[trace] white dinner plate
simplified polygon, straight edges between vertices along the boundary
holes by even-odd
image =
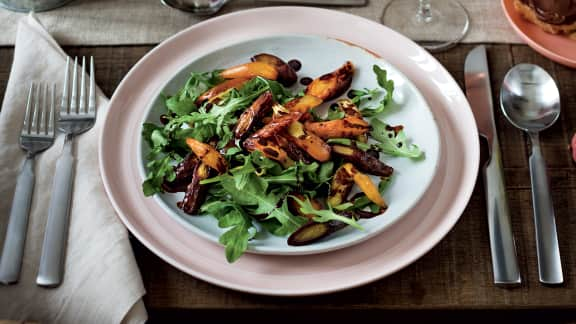
[[[159,124],[160,115],[167,113],[162,94],[175,94],[185,83],[191,72],[205,72],[249,62],[251,56],[261,53],[269,53],[288,61],[295,58],[303,64],[297,76],[315,78],[338,68],[348,60],[356,66],[351,89],[377,88],[378,84],[372,68],[375,64],[387,70],[389,79],[395,81],[394,103],[389,112],[382,115],[380,119],[391,125],[404,125],[406,134],[425,152],[425,158],[417,160],[406,158],[397,158],[381,153],[381,159],[394,168],[394,175],[384,197],[389,206],[387,211],[379,216],[358,221],[364,227],[363,231],[348,227],[312,244],[301,246],[291,246],[287,244],[287,238],[272,235],[263,230],[259,233],[258,238],[250,242],[248,252],[271,254],[308,254],[324,252],[350,246],[376,235],[406,214],[420,199],[430,184],[437,167],[440,144],[438,130],[432,113],[420,92],[400,71],[376,55],[360,47],[347,42],[325,37],[298,35],[278,35],[271,37],[252,39],[218,49],[210,53],[194,58],[174,75],[158,92],[155,100],[150,103],[147,113],[142,114],[144,122]],[[176,207],[176,203],[183,199],[184,194],[165,193],[155,195],[153,199],[170,215],[192,232],[214,242],[218,242],[219,236],[227,230],[219,228],[216,219],[211,216],[188,215]],[[149,150],[146,142],[141,139],[140,166],[141,181],[145,180],[146,168],[146,156]],[[297,83],[291,90],[296,92],[306,87]],[[381,98],[373,98],[373,105]],[[335,101],[329,101],[322,105],[326,106]]]

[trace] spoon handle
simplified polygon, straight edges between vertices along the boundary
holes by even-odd
[[[539,138],[537,133],[530,133],[530,137],[532,145],[532,151],[529,160],[530,169],[535,228],[539,274],[539,279],[541,283],[548,284],[559,284],[563,283],[563,276],[559,248],[555,219],[554,209],[550,192],[549,181],[546,172],[546,164],[542,155],[539,143]]]

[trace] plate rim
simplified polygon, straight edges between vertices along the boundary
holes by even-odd
[[[391,67],[394,71],[413,91],[412,95],[416,96],[418,100],[423,102],[425,107],[419,108],[429,114],[432,120],[431,124],[434,134],[433,146],[434,150],[426,152],[426,158],[431,167],[431,174],[424,179],[425,183],[420,188],[419,196],[415,197],[411,202],[401,213],[375,230],[356,238],[352,238],[338,244],[331,244],[321,248],[279,250],[264,246],[249,246],[245,253],[292,256],[301,255],[310,255],[329,252],[351,247],[374,237],[380,234],[408,214],[419,202],[429,189],[439,169],[440,154],[442,147],[440,131],[431,108],[423,94],[413,82],[399,69],[379,55],[370,52],[364,48],[351,42],[320,35],[302,34],[287,34],[283,34],[262,36],[231,43],[215,49],[208,53],[202,53],[180,67],[174,76],[178,75],[185,71],[198,60],[201,60],[217,52],[238,46],[248,42],[260,41],[275,38],[301,38],[320,39],[337,42],[345,46],[361,49],[364,55],[369,55],[386,65]],[[222,246],[215,237],[195,225],[190,223],[177,211],[175,206],[170,206],[159,194],[147,198],[154,200],[165,212],[193,234]],[[158,98],[174,78],[165,81],[164,83],[150,101],[140,117],[141,124],[145,122],[152,111]],[[141,159],[144,155],[143,150],[144,140],[141,135],[138,148],[139,169],[142,177],[146,175],[145,161]],[[387,213],[383,213],[376,217],[385,217]],[[402,169],[401,172],[409,172],[409,169]],[[428,158],[429,152],[433,159]]]
[[[572,68],[576,68],[576,54],[573,58],[566,57],[544,46],[530,36],[523,28],[523,27],[517,24],[515,18],[518,14],[513,9],[513,0],[501,0],[501,6],[509,23],[520,37],[531,47],[539,53],[548,58],[558,63],[568,66]],[[539,29],[535,31],[547,38],[564,37],[560,35],[555,35],[549,34]],[[576,40],[573,41],[576,45]]]
[[[411,264],[421,257],[439,243],[454,226],[462,214],[471,197],[477,178],[477,173],[479,165],[479,142],[477,130],[474,126],[470,129],[471,135],[467,138],[466,143],[475,142],[470,146],[469,167],[461,170],[467,177],[467,187],[460,191],[460,197],[450,204],[451,217],[442,219],[441,223],[434,228],[434,239],[430,236],[420,239],[422,247],[405,257],[400,264],[396,263],[385,273],[374,274],[370,277],[330,287],[312,288],[304,288],[297,290],[286,290],[280,291],[276,289],[260,288],[233,283],[215,278],[196,269],[192,269],[173,257],[161,251],[161,247],[155,245],[157,240],[153,237],[147,237],[135,229],[135,225],[131,224],[122,213],[119,203],[113,197],[111,184],[107,178],[106,163],[106,157],[103,151],[103,145],[106,135],[101,131],[99,143],[99,160],[100,170],[108,197],[125,226],[150,250],[173,266],[197,278],[216,285],[239,291],[267,295],[290,296],[317,295],[348,289],[369,283],[391,274]],[[118,94],[128,87],[127,83],[141,66],[154,55],[160,46],[167,46],[176,38],[197,28],[213,22],[238,16],[272,12],[278,10],[295,12],[302,10],[313,12],[323,15],[330,14],[332,18],[341,18],[361,24],[369,25],[375,28],[384,28],[384,31],[393,32],[396,37],[402,37],[406,41],[416,46],[413,42],[397,34],[386,27],[364,18],[332,10],[317,8],[287,6],[289,7],[270,7],[251,9],[220,16],[194,25],[172,36],[160,44],[145,55],[136,63],[119,84],[110,102],[111,107],[117,99]],[[443,77],[447,77],[450,83],[453,83],[458,90],[457,96],[462,98],[465,106],[457,109],[466,111],[467,123],[475,124],[470,107],[462,90],[454,79],[438,61],[438,60],[423,50],[427,59],[436,65]],[[106,114],[105,123],[111,118],[111,114]]]

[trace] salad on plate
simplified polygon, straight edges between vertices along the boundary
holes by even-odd
[[[312,79],[304,76],[297,85],[300,62],[293,60],[287,62],[271,54],[263,53],[252,57],[251,62],[223,69],[206,72],[193,72],[179,91],[163,98],[165,111],[157,123],[143,123],[142,135],[150,149],[146,157],[146,177],[141,188],[146,196],[162,193],[185,193],[176,206],[192,217],[211,215],[217,219],[218,226],[225,229],[218,241],[225,246],[226,259],[233,263],[247,250],[251,240],[256,240],[263,231],[287,238],[287,244],[294,246],[312,244],[347,226],[362,230],[362,219],[384,216],[389,203],[381,196],[395,171],[379,158],[388,155],[420,160],[425,156],[418,146],[409,142],[402,125],[390,125],[382,121],[393,101],[394,81],[387,78],[387,71],[374,64],[372,69],[379,88],[349,89],[356,71],[353,62],[347,61],[333,71]]]

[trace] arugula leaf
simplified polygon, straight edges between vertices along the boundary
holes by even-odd
[[[256,170],[252,164],[250,156],[239,155],[240,158],[244,159],[243,165],[234,168],[230,170],[230,175],[226,175],[220,176],[222,178],[228,176],[233,178],[235,185],[238,190],[243,190],[250,180],[250,175],[252,175]],[[212,177],[212,179],[206,179],[214,181]]]
[[[306,214],[310,214],[315,216],[313,220],[320,223],[332,221],[340,221],[360,230],[363,230],[363,227],[358,224],[355,219],[346,217],[335,213],[330,205],[328,205],[328,209],[320,210],[315,209],[308,198],[301,200],[296,197],[292,196],[293,199],[300,205],[300,209],[302,213]]]
[[[239,174],[235,174],[233,178],[235,183],[236,188],[239,190],[243,190],[246,186],[250,180],[250,173],[237,173]]]
[[[228,262],[233,264],[247,249],[249,240],[253,238],[256,233],[250,218],[241,207],[233,203],[229,202],[213,201],[214,202],[202,204],[201,212],[211,214],[218,219],[218,225],[222,228],[231,228],[220,236],[219,242],[225,246],[225,254]]]
[[[314,121],[326,121],[342,119],[346,116],[345,112],[338,108],[338,104],[334,103],[329,106],[325,115],[325,119],[318,110],[322,110],[322,106],[316,107],[310,110],[311,113]],[[353,91],[355,90],[350,90]]]
[[[357,106],[367,100],[371,100],[379,96],[381,92],[381,89],[377,88],[371,89],[365,88],[362,90],[354,89],[349,91],[349,95],[351,101]]]
[[[347,138],[329,138],[326,143],[331,144],[338,144],[347,146],[351,146],[353,145],[353,141],[351,139]]]
[[[334,162],[330,161],[320,164],[314,162],[307,164],[300,161],[290,168],[294,168],[297,172],[297,178],[299,182],[306,182],[312,184],[316,184],[321,185],[326,183],[332,178],[334,167]]]
[[[345,112],[336,108],[335,108],[331,105],[328,110],[327,115],[327,120],[332,120],[343,119],[345,116]]]
[[[285,236],[294,232],[308,221],[305,218],[298,216],[293,215],[288,208],[288,202],[285,198],[280,208],[274,209],[266,218],[266,220],[274,219],[278,221],[281,226],[274,228],[272,234],[279,236]]]
[[[161,130],[164,128],[151,123],[144,123],[142,129],[141,135],[150,147],[154,147],[155,146],[153,141],[152,140],[152,133],[157,130]]]
[[[216,200],[207,202],[202,205],[200,211],[203,214],[210,214],[217,218],[219,227],[222,228],[232,227],[233,226],[242,224],[245,222],[244,215],[242,208],[233,202],[227,201],[223,201]]]
[[[332,177],[334,173],[334,162],[330,161],[323,163],[320,166],[320,170],[319,170],[317,179],[318,183],[325,183],[329,181]]]
[[[388,186],[391,182],[392,178],[394,174],[393,175],[386,177],[382,177],[378,186],[378,189],[381,195],[383,195]]]
[[[240,155],[237,153],[241,153],[242,152],[242,148],[235,146],[236,147],[231,147],[225,150],[223,156],[229,160],[231,160],[233,156]],[[259,151],[254,151],[257,152]]]
[[[152,143],[153,147],[162,147],[166,146],[169,142],[168,140],[162,131],[158,129],[154,129],[150,135],[150,140]]]
[[[251,155],[251,159],[254,165],[258,166],[260,170],[260,174],[280,175],[285,172],[281,165],[274,161],[263,156],[261,152],[255,150]]]
[[[269,176],[262,176],[262,179],[266,181],[267,183],[272,184],[285,185],[293,187],[297,187],[300,181],[299,181],[296,168],[285,169],[280,175],[273,176],[275,175]]]
[[[333,206],[332,208],[339,211],[347,210],[354,206],[354,204],[350,202],[346,202],[339,205]]]
[[[277,235],[284,236],[291,233],[301,226],[306,220],[298,216],[294,216],[288,209],[288,205],[286,199],[286,194],[291,190],[291,187],[297,185],[296,174],[296,170],[284,170],[281,175],[259,176],[255,173],[255,168],[252,162],[255,160],[262,161],[261,156],[257,154],[252,154],[249,156],[244,157],[244,164],[233,169],[228,174],[209,179],[202,183],[211,182],[217,182],[236,205],[241,206],[252,214],[258,215],[267,214],[266,220],[268,225],[267,227],[273,235]],[[272,184],[282,184],[274,188],[268,190]],[[276,166],[269,164],[267,166],[271,168]]]
[[[247,175],[247,179],[243,185],[242,189],[238,189],[236,185],[239,181],[235,179],[239,177],[239,175],[230,176],[223,179],[220,183],[222,186],[236,203],[247,208],[251,208],[254,214],[267,214],[276,209],[280,201],[290,189],[289,187],[281,186],[268,192],[269,182],[264,178],[252,173]]]
[[[371,123],[373,128],[371,135],[380,143],[376,144],[384,153],[396,156],[412,158],[413,159],[418,159],[423,157],[423,151],[416,145],[408,142],[406,134],[403,130],[395,131],[394,128],[374,118]]]
[[[150,196],[156,193],[165,192],[162,188],[162,184],[164,180],[173,181],[175,177],[174,166],[182,160],[181,155],[174,151],[167,148],[171,143],[168,135],[165,133],[163,128],[150,123],[144,123],[142,130],[142,136],[151,148],[150,152],[146,155],[147,165],[147,173],[146,178],[142,185],[142,189],[145,196]]]
[[[353,206],[348,210],[361,210],[367,207],[373,203],[371,201],[366,195],[362,194],[361,196],[353,200]]]
[[[246,251],[248,246],[248,242],[254,235],[248,231],[252,228],[243,224],[241,225],[237,225],[220,236],[219,241],[221,244],[225,245],[225,252],[226,258],[229,263],[233,263]]]
[[[235,178],[230,176],[224,179],[219,183],[222,187],[230,196],[236,205],[241,206],[252,214],[258,215],[267,214],[266,221],[274,221],[278,224],[271,226],[266,226],[273,235],[284,236],[294,231],[306,222],[304,218],[294,215],[289,211],[286,199],[286,194],[291,188],[283,186],[277,188],[268,193],[266,191],[268,184],[265,180],[253,174],[249,174],[249,179],[242,190],[238,190],[235,185]],[[206,207],[206,210],[213,211],[212,207]]]
[[[365,107],[361,109],[362,115],[366,117],[371,117],[376,116],[386,111],[392,103],[393,101],[394,81],[387,78],[387,70],[383,69],[376,65],[373,65],[373,71],[376,75],[378,84],[385,92],[385,96],[380,102],[378,106],[374,107]]]
[[[297,179],[293,169],[284,169],[277,163],[265,157],[259,151],[255,151],[248,155],[238,154],[234,156],[235,160],[243,164],[229,170],[228,174],[224,174],[203,180],[199,183],[204,184],[214,183],[222,181],[226,178],[233,178],[238,190],[242,190],[249,180],[251,175],[255,175],[268,183],[273,183],[288,184],[293,186],[297,186]],[[241,153],[241,149],[238,149]]]
[[[165,179],[168,181],[173,181],[176,176],[174,169],[174,165],[182,160],[182,158],[174,154],[170,154],[158,159],[152,160],[147,163],[147,167],[149,171],[145,180],[142,185],[142,189],[145,196],[150,196],[156,193],[163,192],[162,185]]]
[[[258,77],[259,81],[267,86],[276,101],[282,104],[286,103],[287,101],[292,100],[295,96],[287,89],[281,84],[278,82],[273,80],[269,80],[264,78]]]
[[[179,116],[186,115],[197,109],[195,102],[199,95],[208,89],[223,81],[219,74],[220,71],[211,71],[213,72],[197,73],[193,71],[185,84],[175,95],[167,98],[165,104],[168,110]]]
[[[373,65],[373,71],[376,75],[377,77],[377,81],[380,87],[383,88],[387,90],[392,90],[389,92],[393,92],[394,84],[393,80],[389,80],[387,77],[387,72],[386,70],[381,68],[377,65]]]
[[[185,115],[197,109],[195,102],[196,101],[189,97],[184,93],[182,94],[178,94],[167,99],[166,98],[165,104],[169,111],[173,112],[177,115]]]
[[[253,207],[254,214],[266,214],[275,209],[280,198],[271,194],[267,194],[266,191],[268,184],[263,180],[254,174],[250,174],[246,185],[242,190],[238,190],[236,186],[235,181],[232,177],[224,178],[220,183],[222,186],[236,203],[242,206],[249,206]]]
[[[374,147],[373,146],[369,144],[358,141],[355,141],[354,146],[355,146],[359,149],[363,151],[367,151]]]
[[[168,134],[172,137],[171,146],[175,148],[185,149],[183,150],[189,151],[189,149],[185,142],[186,138],[190,138],[190,137],[202,142],[206,142],[215,136],[214,130],[210,127],[205,125],[199,125],[196,127],[192,127],[178,128]]]

